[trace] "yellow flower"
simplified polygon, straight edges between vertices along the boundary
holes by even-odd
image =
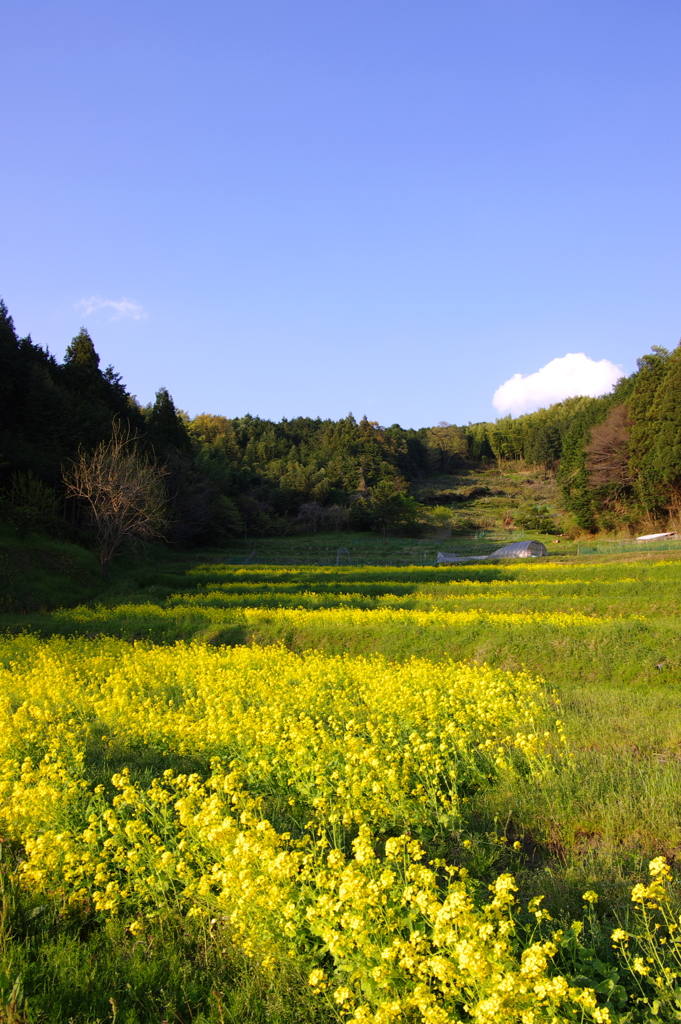
[[[649,861],[649,873],[653,878],[660,877],[667,879],[671,877],[671,872],[665,857],[661,856]]]
[[[418,1019],[423,1024],[449,1024],[464,1012],[478,1024],[512,1020],[529,1024],[578,1016],[604,1023],[608,1018],[591,989],[572,989],[550,964],[559,940],[524,945],[517,924],[518,887],[509,873],[492,880],[486,901],[465,870],[430,856],[464,828],[462,787],[477,789],[498,776],[539,782],[552,767],[563,733],[542,683],[523,671],[513,674],[492,667],[416,658],[399,662],[379,657],[341,657],[314,650],[300,656],[282,647],[130,644],[110,638],[45,640],[29,635],[0,639],[0,829],[27,851],[19,876],[25,889],[126,922],[129,936],[142,935],[142,923],[172,915],[202,922],[216,941],[225,932],[254,964],[269,972],[287,964],[318,993],[333,992],[338,1017],[369,1024]],[[242,618],[248,629],[375,630],[475,628],[488,621],[511,632],[534,620],[557,629],[594,628],[591,619],[565,614],[410,609],[389,604],[357,608],[354,595],[298,593],[296,570],[281,569],[276,579],[303,608],[247,607]],[[231,576],[214,599],[203,589],[182,606],[213,629],[240,601]],[[90,753],[104,738],[120,770],[106,786],[89,785]],[[150,782],[135,760],[145,750],[176,765],[195,761],[207,767],[201,777],[167,769]],[[661,857],[650,863],[651,887],[639,887],[644,899],[659,898],[669,869]],[[65,614],[96,633],[111,609],[82,608]],[[183,613],[178,600],[141,609],[161,623]],[[271,598],[247,571],[237,578],[241,584]],[[550,918],[537,897],[527,908],[539,921]],[[354,979],[365,979],[366,991],[354,998]],[[365,574],[368,588],[381,579],[373,568]],[[335,569],[318,573],[336,588]],[[139,604],[116,613],[140,615]],[[327,971],[311,966],[323,956]]]
[[[649,895],[647,887],[640,883],[639,883],[633,887],[631,895],[632,901],[639,903],[642,903]]]

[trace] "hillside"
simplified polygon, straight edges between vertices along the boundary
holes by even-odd
[[[681,520],[681,350],[656,349],[638,360],[638,370],[601,398],[573,397],[532,413],[460,426],[448,422],[411,430],[348,415],[340,420],[300,417],[276,422],[255,416],[198,415],[192,418],[178,410],[166,388],[159,388],[154,403],[142,408],[111,366],[103,371],[92,337],[83,329],[71,342],[61,363],[29,338],[19,338],[7,309],[0,301],[0,371],[4,397],[0,407],[0,519],[24,534],[32,530],[76,540],[90,526],[84,493],[74,490],[71,466],[81,459],[86,473],[95,453],[108,458],[115,437],[129,462],[147,466],[147,479],[156,487],[159,531],[173,547],[228,546],[234,541],[338,530],[416,537],[514,529],[553,534],[630,534],[675,527]]]

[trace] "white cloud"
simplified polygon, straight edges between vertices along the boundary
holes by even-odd
[[[622,369],[606,359],[594,361],[583,353],[569,353],[562,357],[554,359],[537,371],[526,376],[516,373],[495,391],[492,402],[499,413],[517,415],[534,411],[573,396],[587,396],[596,397],[609,392],[622,374]]]
[[[110,320],[116,320],[126,316],[136,320],[144,319],[147,314],[141,305],[124,297],[119,300],[104,299],[98,296],[93,296],[76,303],[75,308],[79,309],[87,316],[102,310],[107,310],[111,312]]]

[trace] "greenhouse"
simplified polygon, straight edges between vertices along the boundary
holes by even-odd
[[[488,555],[477,556],[438,552],[437,557],[437,565],[443,565],[475,560],[479,561],[506,558],[531,558],[549,555],[547,549],[542,542],[531,540],[510,543],[496,550]]]
[[[535,540],[510,543],[496,550],[488,557],[491,558],[539,557],[548,555],[547,549],[543,543]]]

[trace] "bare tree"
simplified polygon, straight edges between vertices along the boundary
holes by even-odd
[[[326,508],[317,502],[302,503],[298,513],[297,520],[312,526],[314,532],[317,533],[319,526],[323,523],[326,516]]]
[[[95,533],[103,575],[107,579],[110,562],[127,539],[147,540],[162,537],[168,524],[166,495],[163,480],[167,470],[154,464],[148,456],[139,451],[135,437],[116,423],[110,441],[100,443],[91,454],[81,448],[72,465],[62,473],[68,496],[83,502],[87,508]]]
[[[309,502],[301,505],[295,522],[305,523],[311,526],[316,534],[320,528],[331,526],[336,532],[348,522],[349,512],[347,508],[336,504],[329,506],[324,506],[316,502]]]
[[[613,406],[603,423],[592,428],[589,442],[586,449],[586,465],[590,483],[592,487],[609,486],[615,497],[632,482],[629,467],[629,437],[631,422],[626,404]]]
[[[347,507],[336,504],[334,504],[325,508],[325,522],[332,526],[337,533],[340,529],[347,525],[349,518],[349,511]]]

